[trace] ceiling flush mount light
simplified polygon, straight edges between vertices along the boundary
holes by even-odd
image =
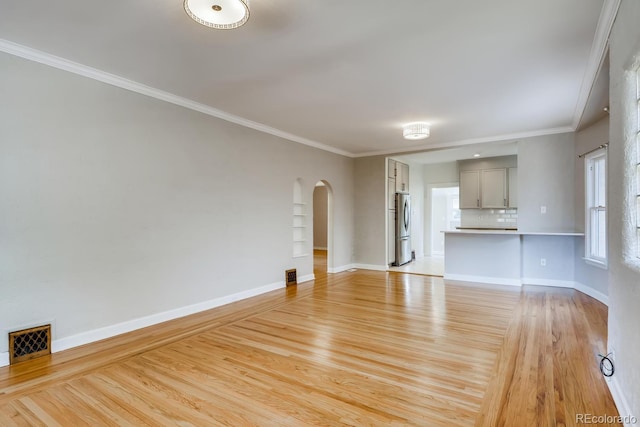
[[[480,157],[480,154],[478,153],[476,153],[472,155],[474,156],[472,157],[476,158]]]
[[[410,140],[418,140],[427,138],[430,134],[430,129],[427,123],[419,122],[411,123],[403,126],[403,138]]]
[[[231,29],[239,27],[246,23],[249,18],[250,13],[249,6],[249,0],[184,0],[184,8],[186,12],[192,19],[201,24],[216,29]]]

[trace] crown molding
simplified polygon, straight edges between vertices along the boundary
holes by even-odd
[[[590,91],[608,47],[608,37],[621,0],[605,0],[599,21],[587,71],[582,86],[573,126],[546,129],[535,131],[443,142],[434,144],[427,144],[399,149],[390,149],[353,153],[293,134],[253,121],[243,118],[195,101],[161,90],[94,68],[0,38],[0,52],[3,52],[117,87],[173,104],[248,128],[318,149],[351,158],[407,153],[454,147],[465,145],[571,132],[575,131],[584,111]],[[590,86],[584,83],[591,82]]]
[[[442,142],[433,144],[426,144],[418,146],[413,146],[402,149],[383,150],[354,154],[354,158],[382,155],[391,155],[418,152],[430,151],[436,149],[452,148],[460,146],[482,143],[522,139],[532,137],[557,134],[566,133],[576,131],[571,127],[567,126],[565,127],[560,127],[517,133],[462,140]]]
[[[0,38],[0,51],[9,54],[85,77],[140,94],[170,103],[239,125],[291,141],[329,152],[349,157],[353,157],[352,153],[305,138],[253,121],[246,119],[189,99],[136,82],[113,74],[31,48],[8,41]]]
[[[605,0],[603,4],[589,58],[581,86],[575,111],[572,127],[578,129],[586,108],[591,92],[599,74],[605,57],[609,47],[608,40],[614,22],[621,2],[621,0]]]

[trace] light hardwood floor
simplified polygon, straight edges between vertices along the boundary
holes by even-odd
[[[88,425],[301,426],[305,425],[532,426],[575,425],[576,414],[618,415],[598,367],[596,354],[605,350],[607,307],[574,290],[546,288],[512,288],[445,283],[441,278],[403,274],[363,271],[326,275],[318,264],[316,280],[94,344],[0,369],[0,425]]]

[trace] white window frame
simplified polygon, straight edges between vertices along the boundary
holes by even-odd
[[[635,98],[636,104],[636,125],[635,129],[636,135],[636,145],[635,149],[636,153],[636,158],[634,159],[635,167],[635,196],[636,218],[636,248],[635,252],[636,258],[640,259],[640,66],[636,70],[636,94]]]
[[[584,156],[585,174],[585,254],[584,258],[587,263],[603,268],[607,268],[608,262],[608,251],[607,244],[608,240],[607,225],[608,221],[607,216],[607,201],[608,197],[607,184],[607,152],[606,148],[601,148]],[[597,165],[603,166],[605,174],[601,175],[604,182],[600,182],[596,170]],[[594,219],[599,216],[600,213],[604,213],[604,225]],[[596,252],[603,251],[604,256],[600,256],[593,251],[594,246],[597,247]],[[604,238],[600,240],[600,233],[604,233]],[[595,199],[600,199],[601,203],[596,204]],[[604,194],[597,195],[601,190]],[[600,244],[604,245],[603,249]],[[594,228],[597,229],[594,233]]]

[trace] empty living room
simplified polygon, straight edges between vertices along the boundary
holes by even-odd
[[[640,2],[634,0],[409,1],[173,0],[126,2],[0,0],[0,426],[389,426],[640,426],[640,50]]]

